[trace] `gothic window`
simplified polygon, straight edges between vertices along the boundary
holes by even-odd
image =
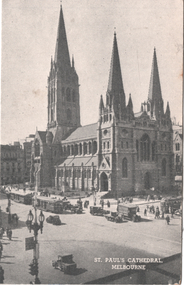
[[[75,148],[74,155],[78,155],[78,146],[79,145],[75,144]]]
[[[140,141],[136,140],[136,145],[137,157],[137,161],[139,161],[139,142]]]
[[[176,163],[179,163],[180,161],[180,157],[177,153],[176,158]]]
[[[82,155],[82,144],[80,142],[80,155]]]
[[[123,150],[124,145],[122,140],[121,143],[121,147]]]
[[[69,157],[70,153],[70,146],[68,144],[67,149],[67,154]]]
[[[76,100],[75,90],[73,90],[72,93],[72,101],[75,102]]]
[[[165,157],[162,161],[162,176],[166,176],[166,160]]]
[[[144,134],[141,139],[140,142],[140,157],[141,161],[149,161],[150,157],[150,140],[148,135],[146,134]]]
[[[109,118],[110,122],[112,119],[112,115],[110,113]]]
[[[69,88],[67,88],[66,91],[66,100],[69,102],[71,102],[71,93]]]
[[[156,143],[157,142],[153,141],[152,146],[152,161],[155,161],[156,155]]]
[[[105,141],[103,144],[104,151],[106,147]]]
[[[38,139],[36,139],[35,142],[35,157],[41,156],[40,155],[40,145]]]
[[[177,143],[175,145],[175,150],[178,151],[180,150],[180,145],[181,144]]]
[[[122,176],[123,178],[127,178],[128,176],[128,163],[126,158],[125,157],[122,161]]]
[[[109,140],[107,143],[107,149],[109,149]]]
[[[67,120],[70,121],[72,117],[72,114],[70,109],[67,109]]]
[[[93,153],[92,152],[92,144],[93,143],[89,142],[89,154]]]
[[[83,146],[84,148],[84,155],[87,154],[87,143],[85,141]]]
[[[93,153],[94,155],[97,151],[97,142],[95,140],[93,143]]]

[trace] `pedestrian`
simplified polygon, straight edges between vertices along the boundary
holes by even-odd
[[[168,214],[166,217],[167,226],[168,224],[169,226],[170,220],[170,218]]]
[[[104,205],[104,201],[103,198],[101,204],[103,210]]]
[[[6,228],[6,234],[8,238],[9,235],[9,228]]]
[[[8,237],[10,241],[12,238],[12,230],[10,228],[9,230]]]
[[[164,219],[164,211],[162,211],[162,219]]]
[[[145,209],[144,212],[144,216],[148,215],[147,214],[147,209]]]
[[[110,203],[108,199],[107,204],[108,208],[110,208]]]

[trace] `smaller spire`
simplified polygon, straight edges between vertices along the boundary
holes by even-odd
[[[114,27],[114,36],[116,36],[116,27]]]
[[[74,63],[74,56],[72,54],[72,68],[75,68]]]
[[[102,110],[104,110],[103,96],[101,95],[99,107],[100,111],[101,114]]]
[[[131,97],[131,92],[129,95],[129,101],[127,107],[131,108],[132,109],[133,109],[133,105]]]
[[[165,115],[170,116],[170,111],[169,102],[167,102],[167,105]]]

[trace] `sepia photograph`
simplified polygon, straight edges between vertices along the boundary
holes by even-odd
[[[161,284],[176,285],[182,283],[182,231],[183,179],[182,87],[183,83],[183,0],[177,0],[46,0],[1,0],[1,105],[0,151],[1,167],[0,202],[0,284]]]

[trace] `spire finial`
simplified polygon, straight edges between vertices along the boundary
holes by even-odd
[[[116,27],[114,27],[114,36],[116,36]]]

